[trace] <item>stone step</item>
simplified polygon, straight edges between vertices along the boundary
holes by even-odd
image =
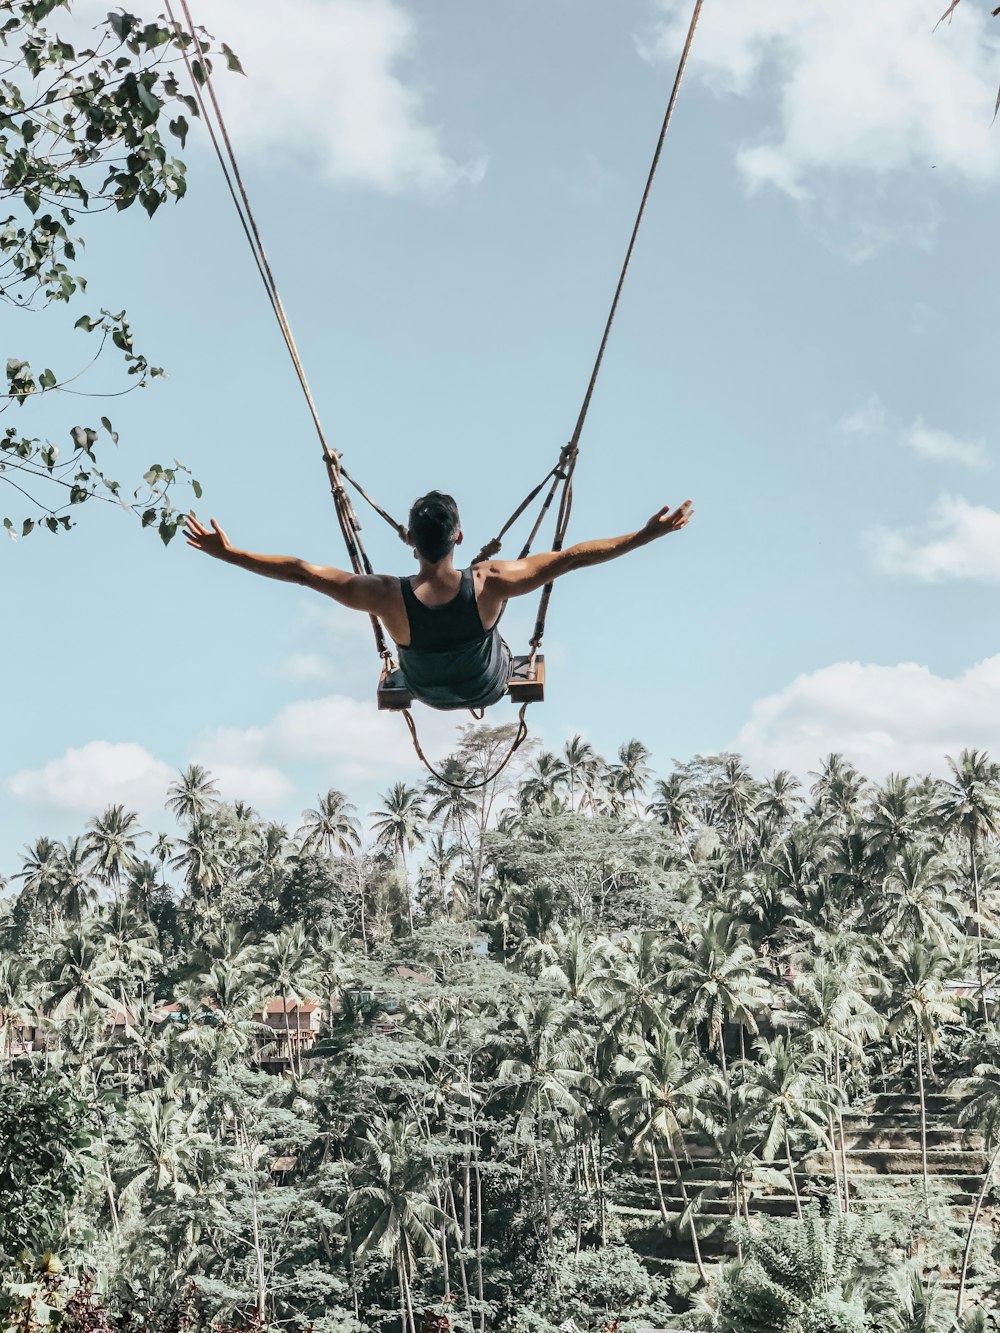
[[[873,1148],[850,1151],[848,1155],[849,1174],[895,1175],[900,1174],[921,1175],[922,1169],[920,1149]],[[960,1149],[935,1148],[927,1150],[928,1175],[951,1174],[980,1175],[986,1170],[989,1158],[985,1151],[973,1149]],[[830,1152],[819,1151],[809,1155],[804,1162],[807,1171],[816,1174],[833,1174]]]
[[[920,1127],[905,1127],[873,1126],[859,1130],[845,1123],[845,1136],[848,1152],[872,1148],[890,1148],[920,1150]],[[968,1149],[982,1151],[986,1143],[981,1134],[969,1134],[956,1127],[944,1127],[936,1125],[927,1127],[927,1148],[943,1147],[958,1151]]]

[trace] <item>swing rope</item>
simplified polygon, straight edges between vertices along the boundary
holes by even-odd
[[[217,159],[302,390],[319,441],[340,528],[354,573],[370,574],[374,571],[360,536],[361,524],[343,485],[344,480],[351,480],[342,465],[339,453],[328,442],[302,361],[280,295],[212,81],[210,69],[190,11],[188,0],[179,0],[191,39],[198,51],[198,71],[191,58],[184,32],[176,17],[171,0],[165,0],[167,14],[174,28],[189,77]],[[377,651],[387,670],[394,669],[395,663],[380,621],[374,614],[370,617]],[[405,541],[407,532],[383,511],[377,510]],[[208,92],[214,116],[210,115],[202,89],[202,84]]]
[[[552,484],[543,504],[541,513],[519,557],[523,559],[528,554],[543,520],[561,486],[560,502],[552,551],[560,551],[563,546],[572,510],[574,473],[578,462],[580,441],[602,365],[627,275],[677,101],[704,1],[696,0],[644,188],[597,353],[573,432],[557,463],[543,481],[530,493],[500,530],[498,536],[484,546],[478,558],[485,559],[497,554],[507,532],[543,489],[550,478]],[[544,635],[553,586],[551,582],[543,588],[530,645],[529,672],[533,670]]]
[[[345,480],[406,543],[409,539],[406,528],[391,517],[343,467],[341,454],[328,442],[281,298],[215,90],[206,54],[208,47],[197,35],[188,0],[178,0],[189,31],[186,35],[174,12],[172,0],[164,1],[210,140],[302,390],[319,442],[341,531],[354,573],[375,573],[361,538],[361,525],[344,484]],[[551,549],[558,552],[563,547],[572,511],[573,483],[583,431],[684,74],[704,0],[696,0],[647,178],[594,364],[571,438],[561,451],[556,464],[530,492],[477,557],[476,563],[497,555],[508,532],[548,486],[538,514],[518,558],[526,558],[557,495],[559,499],[555,534]],[[455,784],[434,769],[424,754],[410,708],[402,711],[418,758],[437,781],[454,789],[474,790],[496,780],[513,758],[528,734],[525,702],[519,711],[517,732],[508,754],[494,772],[470,784]],[[530,642],[529,674],[533,674],[544,635],[553,583],[544,586]],[[396,667],[379,618],[370,615],[376,647],[387,674]],[[192,42],[198,53],[196,69],[188,48]],[[214,119],[203,96],[203,84],[208,93]]]

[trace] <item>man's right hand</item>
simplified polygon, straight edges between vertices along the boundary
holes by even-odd
[[[193,513],[188,513],[185,522],[185,536],[189,545],[200,551],[219,559],[227,560],[233,548],[227,536],[215,519],[211,519],[211,530],[205,528],[197,519]]]
[[[645,526],[645,530],[653,539],[681,529],[687,524],[694,511],[691,500],[686,500],[683,504],[671,511],[669,506],[665,506],[650,518]]]

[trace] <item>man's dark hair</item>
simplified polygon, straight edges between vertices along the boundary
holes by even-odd
[[[419,554],[431,563],[436,563],[447,555],[455,546],[461,527],[457,505],[452,496],[435,490],[417,499],[410,510],[408,525],[410,539]]]

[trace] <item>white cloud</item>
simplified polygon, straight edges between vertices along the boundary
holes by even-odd
[[[284,766],[322,762],[336,781],[378,779],[401,770],[411,770],[419,766],[402,719],[375,710],[374,698],[363,702],[340,694],[286,704],[269,723],[259,727],[218,729],[203,736],[195,748],[195,758],[216,772],[224,768],[281,770]],[[455,740],[455,716],[420,709],[417,717],[425,749],[430,756],[445,754]]]
[[[992,466],[992,461],[983,443],[978,441],[964,441],[944,431],[926,426],[922,419],[918,418],[910,427],[901,434],[900,443],[906,448],[924,458],[933,461],[956,462],[972,470],[985,470]]]
[[[242,764],[217,762],[206,764],[219,789],[222,799],[230,801],[240,800],[266,811],[268,807],[285,801],[294,793],[294,785],[287,775],[271,764]]]
[[[820,760],[833,750],[842,753],[873,779],[880,779],[892,770],[909,773],[945,772],[944,756],[974,745],[1000,754],[1000,655],[984,660],[955,677],[942,677],[915,663],[884,666],[843,661],[797,677],[785,689],[759,700],[733,744],[758,772],[785,767],[801,775],[816,769]]]
[[[97,739],[78,748],[70,748],[62,755],[36,770],[23,770],[8,778],[4,785],[11,795],[24,803],[55,812],[82,812],[94,814],[107,805],[121,803],[144,812],[161,807],[168,783],[176,776],[170,767],[158,760],[140,745],[132,742],[116,743]]]
[[[902,427],[891,419],[878,395],[872,394],[864,405],[843,417],[837,425],[842,435],[867,439],[876,436],[886,436],[891,430],[901,447],[930,462],[956,463],[974,471],[982,471],[993,467],[993,461],[983,441],[964,440],[946,431],[928,425],[918,416],[908,427]]]
[[[291,653],[281,661],[277,669],[277,674],[291,682],[299,684],[307,684],[320,682],[329,683],[334,673],[334,668],[329,658],[314,652]]]
[[[934,29],[943,7],[938,0],[871,0],[846,4],[839,0],[755,0],[745,4],[705,6],[692,57],[690,71],[719,93],[748,97],[773,89],[777,97],[776,118],[759,140],[742,146],[737,161],[749,188],[770,184],[797,198],[807,197],[818,174],[825,172],[885,173],[917,167],[952,172],[976,183],[995,178],[1000,167],[1000,147],[991,125],[1000,43],[986,8],[961,4],[951,23]],[[690,13],[690,0],[659,0],[663,21],[647,53],[673,59],[679,49]]]
[[[876,565],[886,574],[931,583],[970,579],[1000,584],[1000,513],[986,506],[973,504],[960,497],[942,495],[936,503],[926,524],[910,529],[877,528],[868,535],[868,542]]]
[[[337,182],[387,190],[447,188],[462,180],[479,181],[484,173],[483,160],[460,164],[442,146],[439,130],[427,121],[422,95],[405,70],[415,51],[415,24],[398,0],[281,0],[279,7],[272,0],[201,0],[192,6],[193,18],[237,53],[248,78],[224,73],[215,83],[240,156],[267,161],[294,161]],[[84,0],[76,6],[91,22],[103,17],[109,7],[107,0]],[[163,10],[159,0],[134,0],[129,9],[153,19]]]
[[[865,405],[842,418],[839,424],[840,431],[844,434],[865,437],[882,433],[886,426],[886,414],[884,406],[877,395],[871,395]]]

